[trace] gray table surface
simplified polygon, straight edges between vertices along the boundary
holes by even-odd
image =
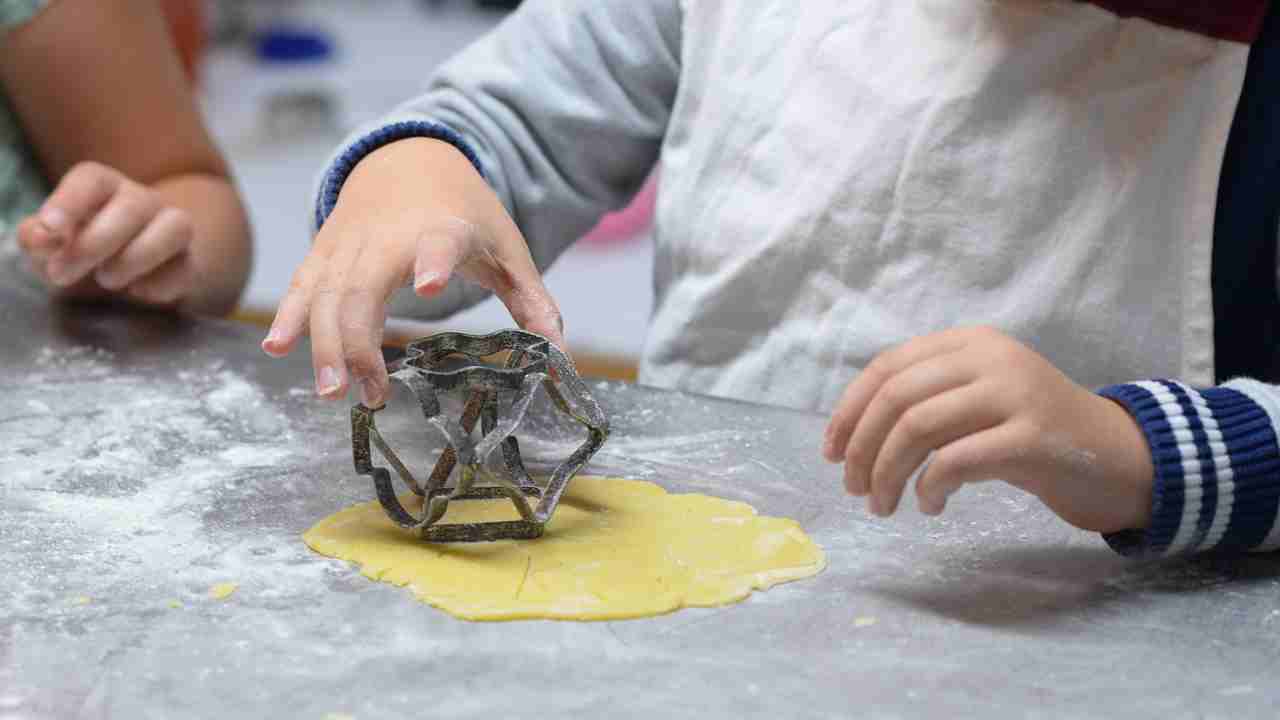
[[[253,329],[139,313],[54,306],[6,270],[0,288],[0,718],[197,717],[349,718],[632,717],[1274,717],[1280,704],[1280,557],[1252,556],[1137,563],[1115,557],[1095,535],[1071,530],[1026,496],[994,483],[967,491],[940,520],[907,511],[888,521],[872,519],[839,491],[839,471],[817,457],[823,417],[603,381],[591,387],[612,418],[614,433],[592,470],[654,480],[674,491],[703,491],[752,503],[763,513],[795,517],[825,549],[830,567],[818,577],[758,593],[739,605],[622,622],[465,623],[417,602],[405,590],[369,581],[343,562],[315,556],[298,535],[325,515],[373,494],[351,470],[346,409],[311,397],[307,354],[279,363],[261,355]],[[562,440],[558,424],[536,416],[530,424],[532,454],[552,457]],[[225,601],[210,597],[209,588],[224,581],[240,585]],[[395,438],[415,428],[390,414],[387,431]]]

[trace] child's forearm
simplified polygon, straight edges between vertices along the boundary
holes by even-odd
[[[193,226],[192,244],[189,249],[194,285],[180,305],[185,309],[202,314],[225,315],[234,309],[247,281],[251,263],[251,242],[249,225],[245,210],[230,179],[220,175],[194,173],[172,176],[151,185],[168,205],[186,211]]]

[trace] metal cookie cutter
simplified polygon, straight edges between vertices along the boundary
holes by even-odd
[[[374,417],[380,409],[357,404],[351,410],[354,465],[358,474],[372,476],[379,501],[392,521],[429,541],[449,542],[536,538],[541,536],[570,480],[602,445],[608,434],[608,421],[567,355],[541,335],[519,330],[508,330],[482,336],[453,332],[440,333],[409,343],[406,357],[394,365],[390,377],[408,388],[416,396],[427,422],[443,434],[446,445],[425,485],[415,478],[378,432]],[[540,386],[558,409],[586,428],[588,439],[557,467],[542,487],[535,483],[524,467],[515,433]],[[439,523],[452,500],[509,498],[522,519],[514,521],[474,523]],[[393,487],[389,470],[373,465],[370,441],[414,493],[423,498],[423,517],[416,517],[400,503]],[[469,395],[458,423],[442,416],[438,393],[451,391]],[[500,445],[505,473],[485,467],[488,458]],[[489,365],[481,359],[508,350],[505,366]],[[442,370],[442,361],[459,356],[467,358],[463,367]],[[478,418],[483,423],[481,440],[473,441],[472,432]],[[510,396],[509,411],[499,420],[500,400]],[[448,483],[460,463],[456,483]]]

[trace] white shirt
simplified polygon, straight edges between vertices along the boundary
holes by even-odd
[[[1245,68],[1249,47],[1113,14],[1090,4],[1057,0],[806,0],[533,0],[437,74],[428,91],[378,123],[422,119],[447,125],[465,137],[544,268],[604,212],[623,204],[661,157],[656,219],[655,308],[641,363],[641,383],[801,408],[828,409],[860,368],[885,347],[956,325],[989,324],[1027,342],[1080,384],[1093,385],[1164,375],[1203,385],[1214,379],[1210,257],[1218,174]],[[439,318],[483,297],[478,288],[458,286],[434,305],[401,297],[393,311]]]

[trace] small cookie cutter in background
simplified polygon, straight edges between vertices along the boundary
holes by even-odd
[[[381,504],[392,521],[431,542],[464,542],[541,537],[571,479],[604,443],[609,431],[608,420],[567,355],[541,335],[519,330],[507,330],[482,336],[449,331],[418,339],[408,345],[406,357],[394,365],[390,377],[408,388],[417,399],[428,424],[438,429],[447,443],[426,483],[420,483],[391,449],[376,427],[374,416],[381,409],[358,404],[351,411],[354,466],[358,474],[371,476]],[[524,467],[515,433],[540,386],[559,410],[587,429],[587,440],[557,467],[543,486],[536,484]],[[440,523],[451,501],[509,498],[520,515],[521,520],[474,523]],[[371,442],[415,494],[424,498],[422,517],[414,516],[397,498],[388,469],[372,464]],[[442,415],[438,394],[443,391],[469,394],[461,418],[457,423]],[[505,472],[490,470],[485,461],[500,445]],[[504,366],[487,364],[482,358],[508,351]],[[462,356],[467,360],[461,367],[443,369],[442,362]],[[512,395],[508,412],[499,419],[500,397]],[[479,442],[471,434],[478,418],[483,425]],[[456,483],[448,482],[459,464]]]

